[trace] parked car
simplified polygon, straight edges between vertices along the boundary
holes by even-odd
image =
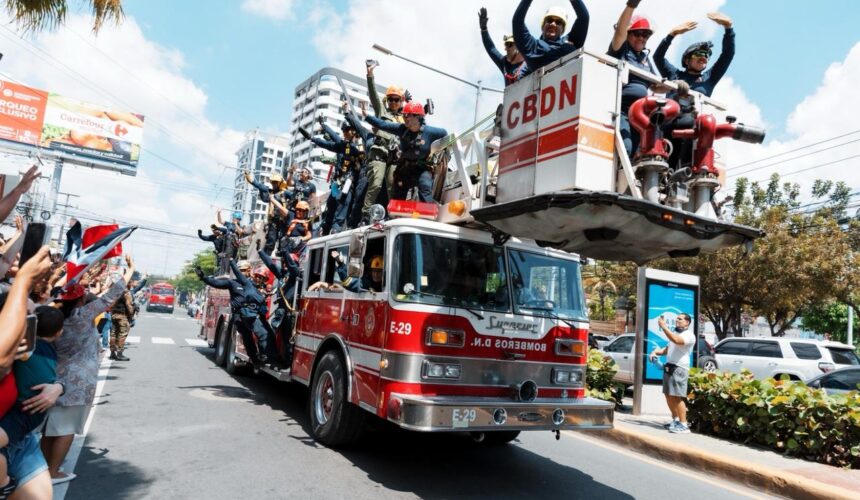
[[[601,350],[608,355],[615,361],[618,368],[615,378],[617,382],[628,384],[634,384],[634,360],[635,333],[630,333],[621,335],[617,337],[605,346]],[[708,371],[717,371],[719,364],[716,359],[714,349],[701,335],[697,340],[697,359],[696,364],[698,368]],[[647,355],[648,351],[643,354]]]
[[[809,387],[822,389],[829,394],[837,394],[860,390],[860,366],[856,367],[841,368],[815,377],[806,382]]]
[[[588,336],[589,342],[589,346],[598,349],[602,348],[614,339],[614,337],[606,336],[607,335],[596,334],[589,332]]]
[[[791,380],[808,380],[820,374],[832,371],[839,367],[860,365],[860,359],[849,345],[836,342],[801,339],[777,338],[726,338],[715,346],[717,362],[721,369],[737,373],[745,368],[751,371],[757,378],[762,379],[770,377],[779,378],[786,374]]]

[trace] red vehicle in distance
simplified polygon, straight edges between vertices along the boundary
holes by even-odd
[[[174,310],[175,300],[176,293],[174,287],[168,283],[156,283],[151,286],[150,289],[149,299],[146,308],[146,312],[157,311],[165,311],[172,314]]]

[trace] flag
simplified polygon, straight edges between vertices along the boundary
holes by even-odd
[[[122,241],[126,239],[138,227],[134,226],[122,228],[116,228],[116,229],[108,233],[90,245],[86,245],[81,249],[76,252],[72,253],[66,261],[67,277],[66,289],[77,283],[86,271],[99,262],[104,258],[111,256]],[[87,234],[90,233],[90,229],[109,227],[110,226],[96,226],[87,230],[84,235],[83,242],[87,242]],[[97,234],[100,229],[90,234]]]
[[[70,227],[66,234],[65,249],[63,255],[63,261],[67,260],[71,254],[79,251],[82,247],[82,228],[79,221],[75,221],[74,225]]]
[[[108,235],[119,229],[118,224],[110,224],[108,225],[92,226],[86,229],[83,234],[81,248],[86,248],[101,240]],[[122,247],[120,243],[117,246],[101,258],[109,258],[122,256]]]

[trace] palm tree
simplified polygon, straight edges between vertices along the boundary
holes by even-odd
[[[64,23],[68,10],[68,0],[5,0],[7,10],[12,16],[16,24],[25,30],[34,32],[46,29],[53,29]],[[123,19],[122,0],[78,0],[90,5],[93,13],[94,19],[93,31],[97,32],[105,22],[111,20],[118,23]]]

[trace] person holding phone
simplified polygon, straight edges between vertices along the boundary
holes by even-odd
[[[668,430],[673,433],[690,433],[687,425],[685,400],[687,395],[687,389],[690,365],[690,355],[696,343],[695,336],[690,328],[691,322],[691,316],[683,312],[676,317],[674,332],[669,329],[662,315],[658,318],[658,325],[669,342],[664,348],[653,350],[648,357],[650,361],[655,362],[658,356],[666,355],[663,377],[663,392],[673,418],[672,422],[664,426]]]

